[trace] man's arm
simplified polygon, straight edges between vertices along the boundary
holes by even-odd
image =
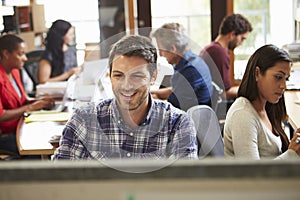
[[[233,86],[231,87],[227,90],[226,90],[224,95],[223,98],[228,100],[235,99],[237,97],[237,93],[239,88],[239,86]]]
[[[67,159],[71,160],[80,159],[85,159],[89,157],[89,154],[84,146],[82,141],[78,138],[78,133],[83,131],[85,128],[84,124],[85,124],[81,118],[79,113],[75,113],[66,125],[63,131],[59,146],[56,150],[52,159]]]
[[[166,87],[168,88],[164,88],[157,90],[155,90],[151,91],[152,97],[156,99],[166,100],[171,93],[172,93],[172,88],[170,87]]]

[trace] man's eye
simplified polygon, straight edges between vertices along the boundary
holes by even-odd
[[[136,80],[143,79],[145,77],[141,75],[133,75],[132,78]]]
[[[116,78],[121,78],[122,76],[122,74],[113,74],[113,77]]]

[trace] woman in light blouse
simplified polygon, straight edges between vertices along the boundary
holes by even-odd
[[[250,58],[247,65],[245,73],[238,91],[238,97],[228,111],[226,118],[224,132],[225,156],[229,157],[253,159],[270,158],[284,159],[291,158],[299,158],[300,152],[300,143],[297,142],[297,137],[300,137],[300,129],[297,130],[293,138],[289,140],[283,128],[283,124],[287,118],[286,108],[283,95],[286,88],[286,81],[290,75],[292,61],[285,51],[273,45],[265,45],[257,50]]]

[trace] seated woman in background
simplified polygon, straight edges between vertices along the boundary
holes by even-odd
[[[64,81],[74,74],[80,71],[80,67],[77,67],[76,48],[68,44],[74,40],[74,30],[72,26],[69,22],[62,20],[56,20],[52,25],[49,30],[46,37],[45,41],[46,49],[42,56],[40,63],[39,70],[39,82],[41,83],[57,81]]]
[[[34,99],[29,99],[26,94],[23,87],[21,80],[20,74],[20,70],[24,64],[27,59],[25,52],[25,46],[24,41],[20,38],[14,35],[5,35],[0,38],[0,108],[0,149],[12,152],[18,154],[18,151],[16,143],[16,130],[19,118],[26,112],[28,112],[43,109],[43,108],[48,109],[52,108],[54,106],[54,102],[52,98]]]
[[[297,130],[290,142],[283,128],[283,123],[287,118],[286,108],[283,96],[286,86],[286,81],[290,75],[292,61],[285,51],[273,45],[265,45],[257,50],[250,58],[247,65],[245,73],[238,91],[238,97],[230,108],[226,117],[224,133],[225,155],[227,157],[258,159],[263,158],[278,158],[283,159],[299,157],[300,153],[300,143],[296,142],[297,137],[300,137],[300,129]]]

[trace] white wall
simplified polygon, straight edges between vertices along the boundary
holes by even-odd
[[[293,7],[293,0],[270,0],[270,30],[271,34],[270,37],[270,41],[267,43],[271,43],[281,47],[285,44],[291,43],[294,42],[294,33],[295,31]]]

